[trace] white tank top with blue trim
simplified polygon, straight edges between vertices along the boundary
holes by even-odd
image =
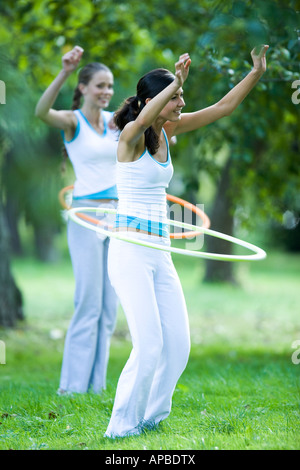
[[[117,184],[119,200],[115,223],[115,227],[130,227],[152,233],[167,237],[169,236],[167,221],[167,209],[166,190],[173,175],[173,170],[167,137],[163,128],[163,131],[167,145],[167,161],[163,163],[158,162],[146,149],[138,160],[131,162],[121,162],[117,161]]]
[[[109,128],[108,124],[114,113],[101,110],[104,122],[104,133],[101,135],[95,130],[81,111],[82,110],[74,110],[77,120],[77,126],[74,137],[71,141],[66,141],[64,133],[62,133],[66,149],[74,169],[76,180],[74,184],[73,199],[88,198],[101,199],[105,198],[110,199],[117,199],[116,177],[117,149],[119,132]]]

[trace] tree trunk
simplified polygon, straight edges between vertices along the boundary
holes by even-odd
[[[52,262],[56,260],[58,256],[58,254],[53,243],[54,238],[55,234],[55,229],[51,226],[46,224],[43,226],[37,224],[33,224],[34,232],[34,238],[36,255],[39,260],[47,262]]]
[[[14,254],[19,256],[23,254],[23,252],[19,230],[18,226],[19,216],[20,211],[19,210],[17,201],[12,198],[13,197],[8,197],[7,201],[3,208],[6,219],[9,232],[10,236],[10,243],[12,251]]]
[[[22,297],[21,292],[17,286],[11,273],[10,266],[10,246],[7,227],[4,215],[3,214],[3,208],[0,203],[0,326],[7,327],[15,327],[17,320],[24,320],[22,305]]]
[[[220,232],[230,235],[233,235],[233,224],[232,203],[229,191],[230,189],[230,172],[232,164],[231,158],[229,158],[222,172],[221,177],[214,204],[211,216],[211,229]],[[204,281],[211,282],[226,282],[235,283],[233,268],[233,263],[213,260],[206,260],[206,269]],[[205,240],[208,252],[227,254],[232,254],[232,244],[224,240],[211,236],[207,236]]]

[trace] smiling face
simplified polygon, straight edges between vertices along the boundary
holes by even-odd
[[[176,93],[167,104],[163,109],[160,114],[160,117],[172,122],[179,120],[181,116],[181,112],[183,107],[185,106],[185,102],[183,98],[183,89],[179,88]]]
[[[86,86],[80,82],[79,87],[82,94],[86,103],[93,107],[102,108],[107,108],[114,93],[113,88],[114,82],[112,72],[108,71],[101,70],[94,73],[91,79]]]
[[[139,80],[137,87],[137,96],[141,103],[141,109],[152,99],[174,81],[175,77],[169,70],[161,68],[150,71]],[[165,107],[164,107],[159,116],[165,120],[175,121],[180,119],[181,110],[185,104],[183,98],[183,91],[180,87]]]
[[[166,121],[168,121],[175,122],[181,118],[181,113],[182,109],[185,105],[185,102],[183,98],[183,90],[184,89],[180,88],[178,90],[171,99],[165,106],[162,110],[159,115],[162,118]],[[150,100],[151,102],[151,97],[146,99],[146,105]]]

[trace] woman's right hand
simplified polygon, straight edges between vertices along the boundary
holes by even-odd
[[[255,47],[251,52],[251,55],[253,62],[254,69],[262,74],[266,71],[266,53],[269,47],[269,45],[263,45]]]
[[[175,64],[175,79],[176,79],[179,86],[180,88],[188,77],[189,69],[190,63],[191,65],[191,60],[188,53],[185,53],[179,57],[179,61]]]
[[[72,50],[66,53],[62,58],[62,62],[64,71],[69,73],[75,70],[77,67],[81,59],[82,55],[84,51],[80,46],[75,46]]]

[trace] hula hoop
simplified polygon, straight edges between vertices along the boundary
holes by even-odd
[[[258,247],[254,245],[239,239],[207,228],[168,219],[168,224],[193,231],[194,233],[199,232],[233,243],[248,249],[255,253],[251,255],[231,255],[201,252],[184,249],[169,246],[163,246],[137,239],[131,238],[119,232],[113,232],[103,229],[98,226],[92,225],[89,224],[78,215],[75,214],[80,210],[87,212],[100,212],[112,214],[117,213],[116,209],[83,207],[78,208],[73,208],[68,210],[69,217],[75,222],[82,226],[94,231],[116,239],[131,243],[164,251],[200,258],[212,259],[222,261],[248,261],[261,260],[266,258],[266,252]]]
[[[190,210],[200,217],[203,223],[204,228],[210,228],[210,220],[206,214],[199,208],[192,204],[178,197],[168,194],[167,193],[166,198],[171,202],[177,203],[182,206]],[[69,191],[73,190],[73,185],[69,185],[61,189],[59,193],[59,199],[60,203],[64,209],[68,210],[72,209],[67,204],[65,200],[65,194]],[[171,239],[181,239],[185,238],[194,237],[202,234],[202,231],[188,231],[190,232],[175,233],[171,233],[170,236]],[[78,213],[78,217],[79,217],[89,222],[98,225],[96,226],[103,224],[96,219],[84,214]],[[108,226],[108,228],[112,228],[112,226]]]

